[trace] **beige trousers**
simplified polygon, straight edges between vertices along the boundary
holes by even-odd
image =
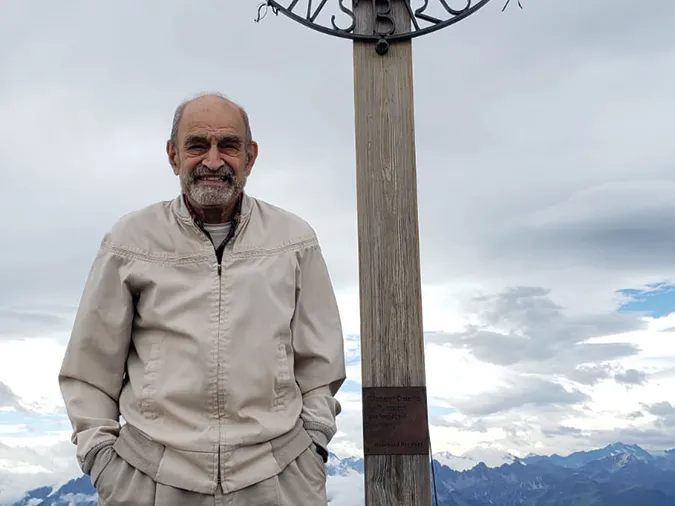
[[[118,455],[112,447],[102,449],[96,460],[104,465],[94,484],[98,495],[98,506],[327,506],[325,465],[312,445],[310,446],[279,474],[261,482],[240,490],[225,494],[219,490],[214,496],[178,489],[156,482],[130,465]]]

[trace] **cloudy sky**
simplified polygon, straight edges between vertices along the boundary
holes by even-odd
[[[417,162],[427,364],[434,452],[567,453],[620,440],[655,450],[675,447],[675,220],[675,38],[672,32],[675,2],[655,1],[640,10],[629,0],[522,1],[523,10],[496,0],[466,21],[414,42]],[[86,274],[103,232],[123,213],[175,196],[179,186],[163,154],[174,108],[183,99],[199,91],[222,91],[247,108],[261,152],[248,188],[251,194],[302,215],[317,229],[339,297],[347,339],[350,378],[340,396],[346,409],[331,450],[342,456],[360,452],[359,330],[352,54],[349,41],[322,35],[271,14],[256,25],[257,2],[122,0],[116,2],[7,0],[0,4],[0,276],[0,464],[19,451],[53,456],[48,471],[74,473],[56,375]]]

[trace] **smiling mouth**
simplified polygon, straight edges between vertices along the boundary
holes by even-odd
[[[228,176],[202,176],[197,178],[196,177],[196,182],[203,184],[211,185],[220,186],[224,185],[226,183],[230,183],[232,179]]]

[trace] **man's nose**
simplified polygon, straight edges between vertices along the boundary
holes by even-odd
[[[208,169],[215,171],[219,170],[225,163],[221,156],[221,155],[217,146],[212,146],[208,152],[206,157],[203,163]]]

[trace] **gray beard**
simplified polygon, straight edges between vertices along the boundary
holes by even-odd
[[[233,203],[243,191],[247,181],[247,177],[240,180],[235,178],[233,183],[228,182],[222,187],[216,187],[204,185],[200,185],[197,181],[194,180],[192,174],[180,175],[180,181],[182,190],[192,201],[198,205],[211,207],[212,206],[226,206]]]

